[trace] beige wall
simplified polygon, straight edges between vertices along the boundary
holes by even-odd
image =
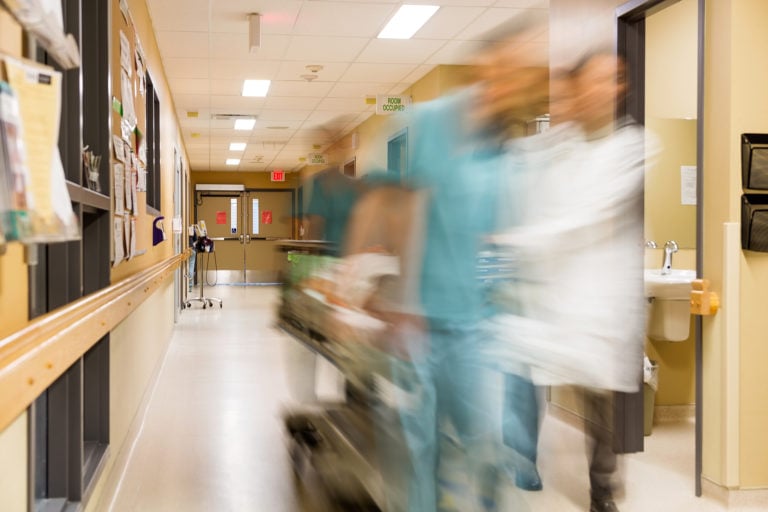
[[[135,312],[112,331],[110,339],[110,446],[102,474],[87,505],[87,510],[96,512],[106,510],[114,492],[133,440],[139,431],[144,409],[148,404],[154,381],[158,376],[170,340],[173,323],[173,283],[170,279],[166,284],[138,307]]]
[[[768,286],[768,254],[744,252],[740,272],[741,337],[740,348],[740,487],[768,487],[768,440],[766,434],[768,427],[768,375],[765,363],[768,359],[768,344],[765,339],[768,328],[768,317],[765,313],[765,290]],[[732,7],[731,86],[731,131],[713,151],[729,149],[728,174],[730,178],[727,198],[720,196],[719,202],[728,204],[727,217],[721,220],[739,221],[740,172],[740,156],[739,135],[745,132],[768,133],[768,98],[764,95],[768,84],[768,66],[764,65],[764,50],[768,45],[768,32],[765,27],[768,16],[768,3],[762,0],[741,0],[737,2],[728,2]],[[711,203],[719,200],[712,197]],[[727,339],[728,345],[734,340]]]
[[[0,433],[0,503],[4,512],[27,512],[28,472],[27,460],[28,456],[28,416],[26,412]]]

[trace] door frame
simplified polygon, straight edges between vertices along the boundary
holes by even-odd
[[[193,216],[196,223],[198,216],[198,208],[202,203],[203,197],[238,197],[244,200],[252,193],[269,193],[280,192],[290,194],[290,213],[292,218],[296,219],[297,204],[296,199],[297,191],[293,188],[246,188],[237,191],[219,190],[196,191]],[[252,284],[266,284],[264,283],[249,283],[247,266],[245,260],[243,262],[243,283],[238,283],[243,285]],[[297,224],[295,221],[291,223],[291,239],[297,239]],[[269,239],[269,237],[257,236],[249,236],[250,240],[264,241]],[[237,223],[245,229],[249,228],[245,218],[240,218]],[[243,202],[241,212],[245,216],[248,206]],[[242,242],[244,258],[245,257],[248,243]]]
[[[630,77],[628,94],[625,101],[618,105],[617,116],[631,115],[639,124],[645,124],[645,78],[644,74],[645,52],[645,18],[679,1],[675,0],[631,0],[619,6],[615,12],[617,31],[617,54],[626,60],[627,71]],[[701,278],[703,266],[703,207],[704,93],[704,62],[705,0],[697,0],[698,15],[697,44],[697,142],[696,156],[697,164],[696,247],[696,264],[697,278]],[[702,496],[702,452],[703,358],[702,316],[694,316],[695,332],[695,496]],[[642,422],[637,423],[636,413],[637,403],[630,399],[616,401],[615,431],[622,434],[616,436],[616,448],[618,452],[640,451],[643,447],[643,437],[639,438],[639,451],[637,434],[626,428],[629,421],[642,426]],[[640,398],[640,419],[642,419],[642,394]]]

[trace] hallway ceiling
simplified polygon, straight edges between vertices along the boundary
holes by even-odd
[[[366,97],[400,93],[440,64],[465,64],[480,35],[527,9],[548,9],[549,0],[342,0],[147,0],[192,171],[270,171],[276,169],[296,171],[302,168],[309,153],[320,153],[375,113],[375,106],[366,103]],[[375,37],[402,3],[440,5],[439,11],[409,40],[383,40]],[[272,79],[268,95],[264,98],[242,97],[241,92],[244,79]],[[261,14],[261,45],[254,53],[249,52],[249,13]],[[256,116],[256,125],[252,131],[235,131],[233,119],[220,117],[233,114]],[[547,51],[547,34],[541,34],[529,43],[532,51]],[[229,151],[230,142],[247,142],[245,151]],[[225,166],[226,158],[241,158],[239,166]],[[308,82],[300,75],[317,74],[317,78]],[[316,65],[323,68],[314,74],[306,67]]]

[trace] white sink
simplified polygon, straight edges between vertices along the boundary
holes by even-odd
[[[644,278],[645,296],[649,298],[679,300],[688,300],[690,296],[691,286],[692,281],[696,278],[696,271],[688,269],[672,269],[669,274],[662,275],[660,269],[645,269]]]
[[[644,275],[645,297],[650,298],[647,323],[647,336],[653,339],[667,341],[683,341],[688,339],[690,331],[690,299],[691,283],[696,277],[696,271],[688,269],[672,269],[669,274],[662,275],[660,269],[646,269]]]

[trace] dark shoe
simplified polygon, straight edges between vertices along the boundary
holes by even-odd
[[[612,498],[607,498],[605,499],[592,499],[591,501],[590,512],[619,512],[618,508]]]
[[[538,491],[542,490],[543,486],[540,476],[535,466],[523,470],[518,468],[515,472],[515,485],[522,490],[531,491]]]

